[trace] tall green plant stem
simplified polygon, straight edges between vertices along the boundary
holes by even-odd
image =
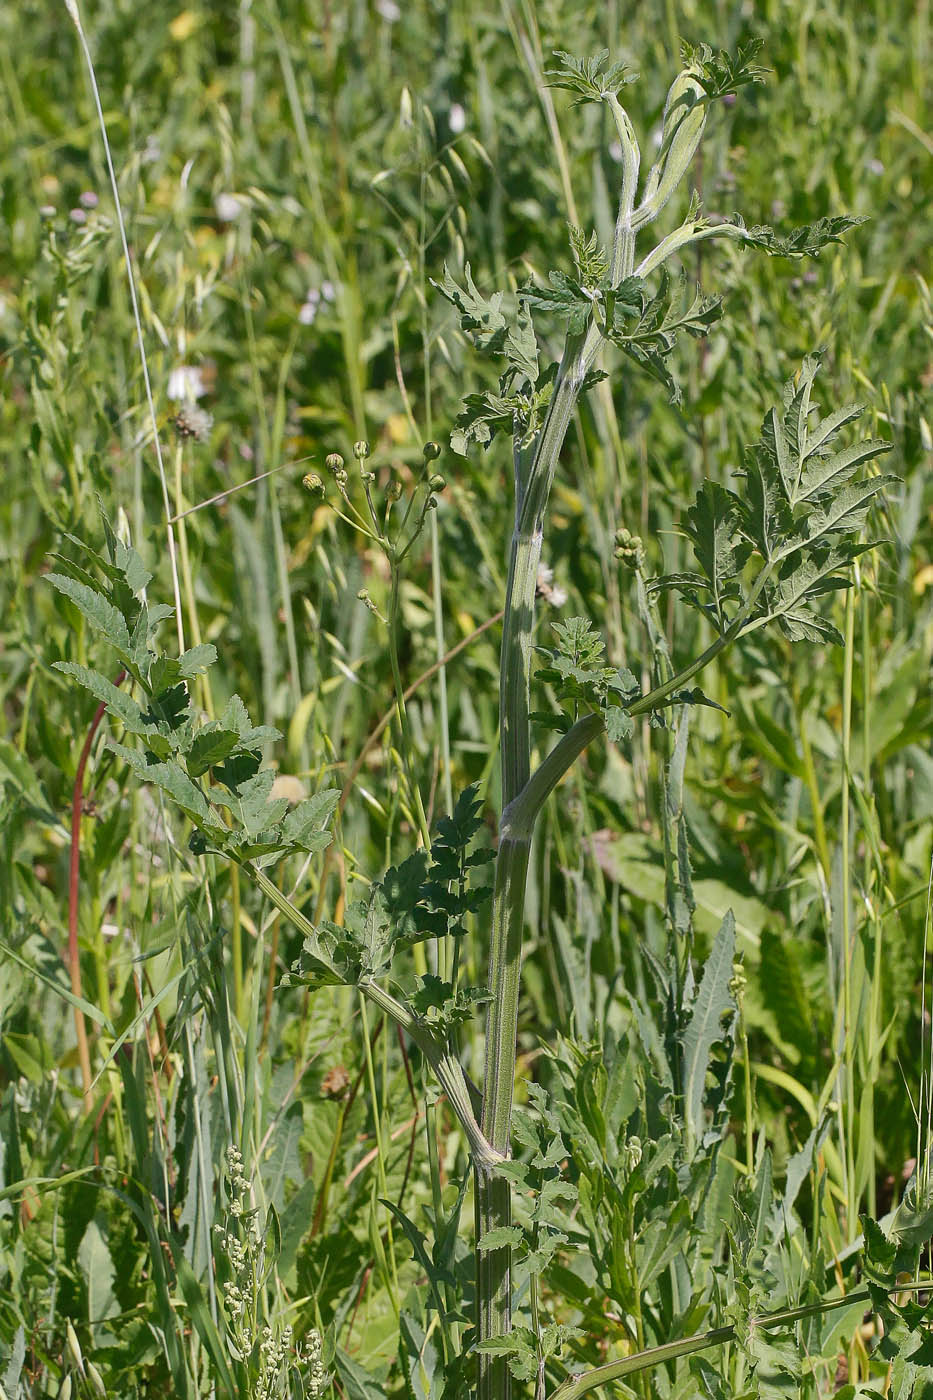
[[[514,459],[516,488],[515,521],[511,545],[500,669],[500,742],[503,820],[497,859],[489,965],[489,1003],[481,1128],[495,1154],[509,1156],[526,883],[534,820],[549,789],[546,778],[536,807],[526,806],[527,821],[510,824],[506,814],[529,783],[531,746],[529,715],[530,666],[535,596],[546,509],[561,450],[577,401],[603,341],[600,329],[592,320],[585,332],[568,334],[544,426],[531,452],[517,444]],[[507,1247],[477,1251],[477,1342],[508,1334],[511,1327],[511,1250]],[[629,120],[615,98],[611,103],[624,154],[622,187],[611,262],[613,283],[630,273],[635,255],[632,221],[639,165],[637,144]],[[474,1163],[477,1239],[510,1223],[511,1195],[509,1182]],[[505,1358],[479,1353],[477,1400],[509,1400],[512,1379]]]

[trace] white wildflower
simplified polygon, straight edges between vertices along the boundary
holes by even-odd
[[[539,563],[537,572],[536,585],[536,594],[554,608],[560,608],[567,602],[568,596],[567,592],[563,587],[553,585],[554,571],[550,566],[544,563]]]
[[[178,402],[192,402],[204,396],[207,391],[202,371],[200,367],[189,365],[179,365],[170,372],[167,395],[170,400]]]
[[[236,220],[245,207],[240,198],[232,193],[222,192],[216,196],[214,205],[217,218],[222,222],[228,223]]]

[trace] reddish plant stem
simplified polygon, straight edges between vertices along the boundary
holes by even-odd
[[[72,995],[82,998],[82,990],[78,943],[78,906],[80,863],[80,831],[83,801],[85,771],[94,739],[107,708],[103,701],[96,710],[83,745],[77,767],[72,794],[68,924],[68,962]],[[77,1004],[74,1008],[75,1027],[82,1080],[85,1112],[89,1114],[92,1109],[91,1085],[92,1081],[89,1050],[84,1016]],[[113,684],[118,687],[126,676],[125,670],[121,670]]]

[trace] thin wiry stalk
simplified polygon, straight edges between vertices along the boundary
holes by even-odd
[[[65,0],[65,6],[76,28],[88,71],[114,202],[126,271],[132,311],[162,495],[174,599],[179,651],[185,651],[184,629],[180,583],[167,480],[145,346],[134,270],[129,248],[118,184],[114,168],[105,118],[103,113],[94,65],[76,0]]]

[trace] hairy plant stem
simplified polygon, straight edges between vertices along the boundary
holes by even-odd
[[[500,669],[500,748],[502,779],[502,823],[497,861],[489,962],[489,989],[492,997],[487,1017],[482,1126],[484,1136],[498,1155],[509,1156],[526,883],[534,821],[560,773],[548,768],[529,792],[531,743],[529,716],[530,662],[536,588],[546,510],[559,456],[580,394],[602,344],[602,332],[592,317],[586,331],[567,336],[545,422],[528,461],[526,449],[515,444],[516,503],[506,597]],[[511,1250],[507,1248],[477,1251],[477,1342],[505,1335],[511,1330]],[[610,104],[623,152],[622,184],[610,266],[613,285],[631,273],[635,255],[632,219],[639,168],[638,147],[629,119],[615,98]],[[511,1222],[511,1190],[509,1182],[475,1165],[476,1239]],[[512,1378],[505,1358],[479,1353],[477,1400],[509,1400]],[[561,753],[568,765],[603,726],[588,721]],[[524,793],[524,806],[517,811],[512,805]]]

